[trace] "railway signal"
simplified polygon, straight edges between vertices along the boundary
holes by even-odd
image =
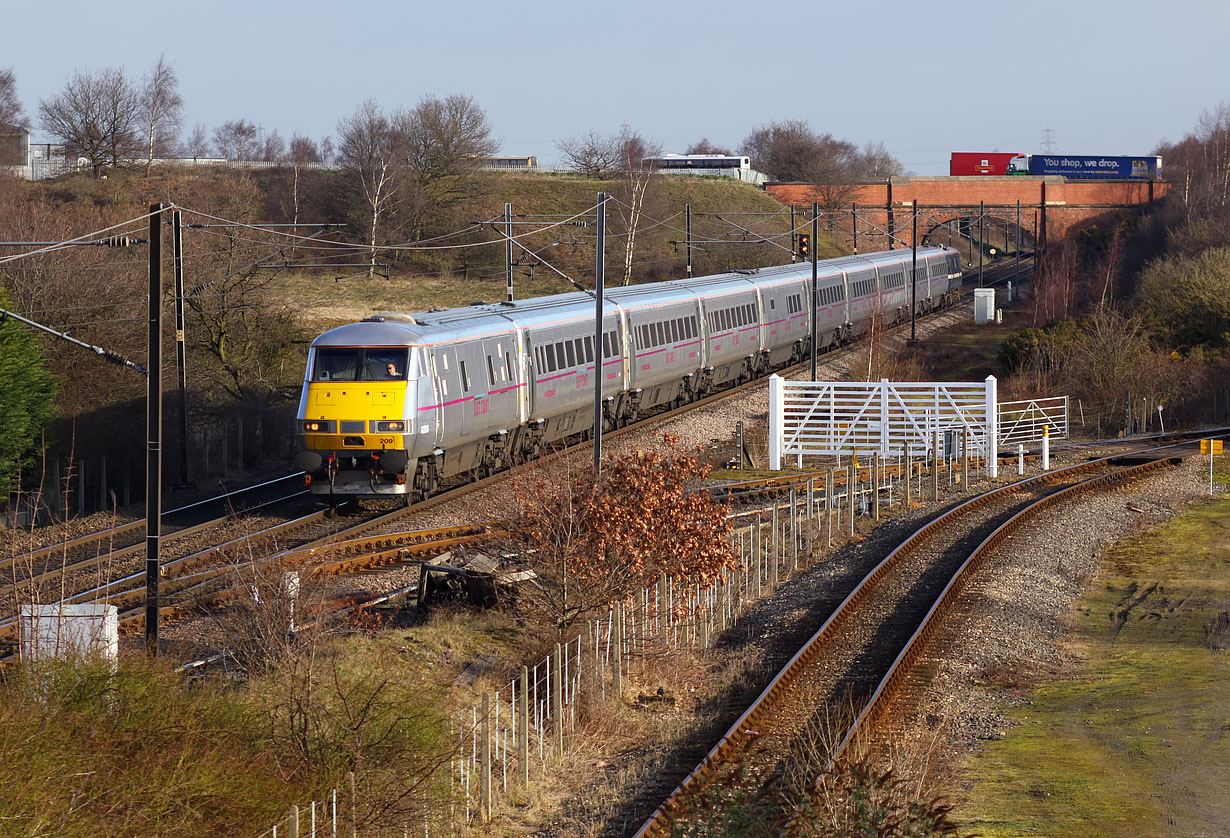
[[[798,234],[798,255],[803,258],[807,258],[810,256],[811,246],[811,238],[810,234],[804,233]]]

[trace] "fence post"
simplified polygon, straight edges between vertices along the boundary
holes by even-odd
[[[791,551],[790,572],[795,573],[798,567],[798,550],[800,533],[798,511],[798,500],[797,491],[792,488],[789,492],[789,501],[790,515],[788,521],[788,528]]]
[[[848,465],[847,482],[847,512],[849,520],[848,530],[851,537],[855,536],[855,490],[857,482],[857,470],[853,454]]]
[[[824,510],[825,549],[832,548],[833,508],[834,476],[833,470],[829,470],[826,474],[825,481]]]
[[[879,452],[873,452],[872,457],[871,480],[873,501],[872,505],[873,515],[873,520],[878,522],[880,519],[880,500],[879,496],[880,482],[880,456]]]
[[[962,429],[962,485],[963,489],[968,490],[969,474],[968,433],[968,429]]]
[[[779,514],[779,505],[775,499],[773,507],[772,522],[771,561],[769,575],[771,589],[776,589],[778,585],[779,564],[783,553],[780,521]]]
[[[563,713],[562,690],[562,666],[561,645],[557,642],[553,650],[552,682],[551,686],[552,694],[552,706],[554,742],[557,757],[563,756]]]
[[[769,448],[770,470],[781,471],[781,462],[784,444],[784,379],[776,373],[769,378],[770,409]]]
[[[481,737],[480,754],[480,795],[479,802],[481,819],[485,824],[491,820],[491,736],[490,713],[490,694],[485,691],[482,695],[482,720],[480,732]]]
[[[906,509],[910,508],[912,501],[912,466],[909,443],[908,440],[903,447],[903,459],[905,467],[905,489],[904,496]]]
[[[994,479],[998,477],[998,466],[997,459],[998,437],[997,390],[997,379],[993,376],[988,376],[985,381],[986,385],[986,408],[988,420],[986,436],[987,440],[987,476]]]
[[[357,838],[357,808],[356,779],[354,771],[348,771],[347,775],[349,790],[349,810],[351,838]]]
[[[614,607],[612,625],[612,644],[613,694],[617,700],[622,699],[622,616],[623,602],[616,602]]]
[[[940,435],[938,430],[934,433],[933,442],[931,481],[931,500],[934,502],[938,501],[939,477],[940,445]]]
[[[288,826],[288,834],[289,838],[298,838],[299,834],[299,808],[296,804],[292,804],[289,809]]]
[[[529,706],[528,684],[529,674],[527,666],[523,665],[521,669],[521,675],[519,687],[520,699],[517,722],[518,740],[517,744],[518,750],[520,780],[523,788],[529,785]],[[601,678],[600,671],[597,676]]]
[[[756,514],[754,518],[754,530],[752,534],[751,543],[753,558],[753,599],[759,599],[761,595],[762,561],[762,531],[760,514]]]

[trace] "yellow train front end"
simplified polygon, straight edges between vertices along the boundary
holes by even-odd
[[[413,446],[416,377],[411,364],[416,361],[411,346],[370,345],[380,336],[387,340],[390,336],[375,334],[367,323],[330,330],[313,344],[299,407],[298,428],[302,443],[294,464],[304,471],[312,493],[337,503],[367,498],[391,497],[407,500],[411,487],[406,473],[414,474],[409,451]]]

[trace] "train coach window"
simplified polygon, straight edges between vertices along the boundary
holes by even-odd
[[[404,380],[408,373],[408,353],[406,349],[383,349],[337,348],[330,347],[316,350],[312,379],[316,381],[399,380]]]
[[[562,365],[566,368],[570,368],[576,366],[575,350],[572,341],[564,341],[563,346],[566,356],[566,364]]]
[[[593,346],[593,337],[588,335],[584,337],[585,351],[585,357],[586,363],[592,363],[594,359]]]
[[[486,358],[487,362],[488,382],[489,386],[496,384],[496,377],[492,355],[488,355]]]
[[[471,381],[467,369],[466,363],[463,359],[460,363],[460,370],[463,392],[468,392],[471,388]]]
[[[563,369],[568,366],[566,354],[563,342],[558,342],[554,344],[556,363],[556,369]]]
[[[585,362],[584,348],[582,340],[583,339],[577,338],[572,341],[575,351],[577,365]]]

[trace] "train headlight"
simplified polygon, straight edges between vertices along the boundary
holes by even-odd
[[[387,421],[376,421],[375,426],[376,432],[388,432],[405,433],[405,420],[389,420]]]
[[[307,433],[330,433],[334,432],[334,423],[329,420],[302,420],[302,432]]]

